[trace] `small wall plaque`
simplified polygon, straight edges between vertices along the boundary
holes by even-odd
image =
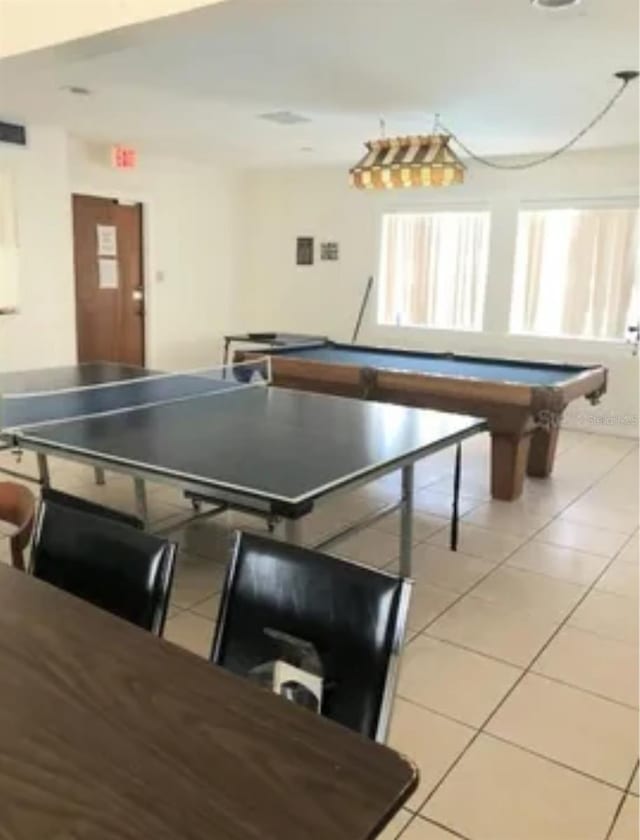
[[[320,246],[320,258],[324,261],[337,261],[339,257],[339,244],[336,242],[330,241],[328,242],[322,242]]]
[[[314,257],[314,241],[313,237],[298,237],[296,245],[296,261],[297,265],[313,265]]]

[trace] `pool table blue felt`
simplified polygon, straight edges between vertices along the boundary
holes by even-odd
[[[377,348],[353,347],[336,345],[314,346],[303,346],[276,351],[273,355],[319,362],[409,372],[415,372],[453,377],[471,378],[494,382],[507,382],[535,386],[550,386],[557,385],[569,378],[584,371],[584,367],[546,364],[540,365],[517,362],[505,362],[439,354],[413,353],[404,351],[384,350]]]

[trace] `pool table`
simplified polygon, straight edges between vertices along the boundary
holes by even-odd
[[[562,414],[569,402],[584,396],[595,404],[606,390],[607,369],[601,365],[583,366],[500,358],[489,358],[337,343],[324,341],[295,346],[236,353],[238,361],[265,355],[271,356],[273,385],[475,415],[488,419],[492,442],[491,492],[495,499],[514,500],[521,495],[525,474],[536,477],[546,477],[551,473]]]

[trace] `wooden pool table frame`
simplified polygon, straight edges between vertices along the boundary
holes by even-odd
[[[431,357],[467,362],[546,368],[568,367],[567,378],[552,385],[534,385],[505,381],[494,381],[472,377],[420,372],[304,359],[294,356],[305,347],[279,348],[264,351],[246,351],[235,353],[238,361],[254,359],[267,355],[271,356],[273,384],[278,386],[474,415],[487,419],[492,440],[491,490],[493,498],[510,501],[518,498],[522,492],[525,474],[538,478],[548,477],[552,471],[562,414],[569,403],[584,396],[595,405],[607,389],[607,369],[600,365],[585,367],[560,363],[464,356],[445,353],[424,353]],[[309,347],[324,347],[403,356],[420,356],[420,351],[325,342],[305,345]]]

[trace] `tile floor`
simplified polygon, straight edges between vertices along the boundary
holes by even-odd
[[[422,770],[419,789],[382,835],[383,840],[638,840],[638,449],[633,441],[565,431],[562,435],[554,477],[547,481],[528,481],[523,498],[513,503],[491,502],[487,488],[488,440],[482,437],[465,444],[460,551],[456,555],[447,549],[451,456],[444,452],[418,465],[414,559],[414,594],[389,743],[413,758]],[[181,550],[165,637],[202,657],[210,650],[231,531],[235,527],[259,527],[255,520],[242,516],[229,515],[171,532]],[[303,536],[310,542],[386,503],[398,491],[398,479],[391,477],[323,507],[306,521]],[[335,547],[334,552],[379,567],[396,568],[398,519],[390,518]],[[109,475],[106,487],[96,487],[88,470],[59,460],[51,467],[55,485],[130,510],[133,496],[129,480]],[[178,493],[165,487],[150,487],[151,513],[156,528],[170,527],[189,509]],[[7,542],[0,532],[0,558],[8,560]]]

